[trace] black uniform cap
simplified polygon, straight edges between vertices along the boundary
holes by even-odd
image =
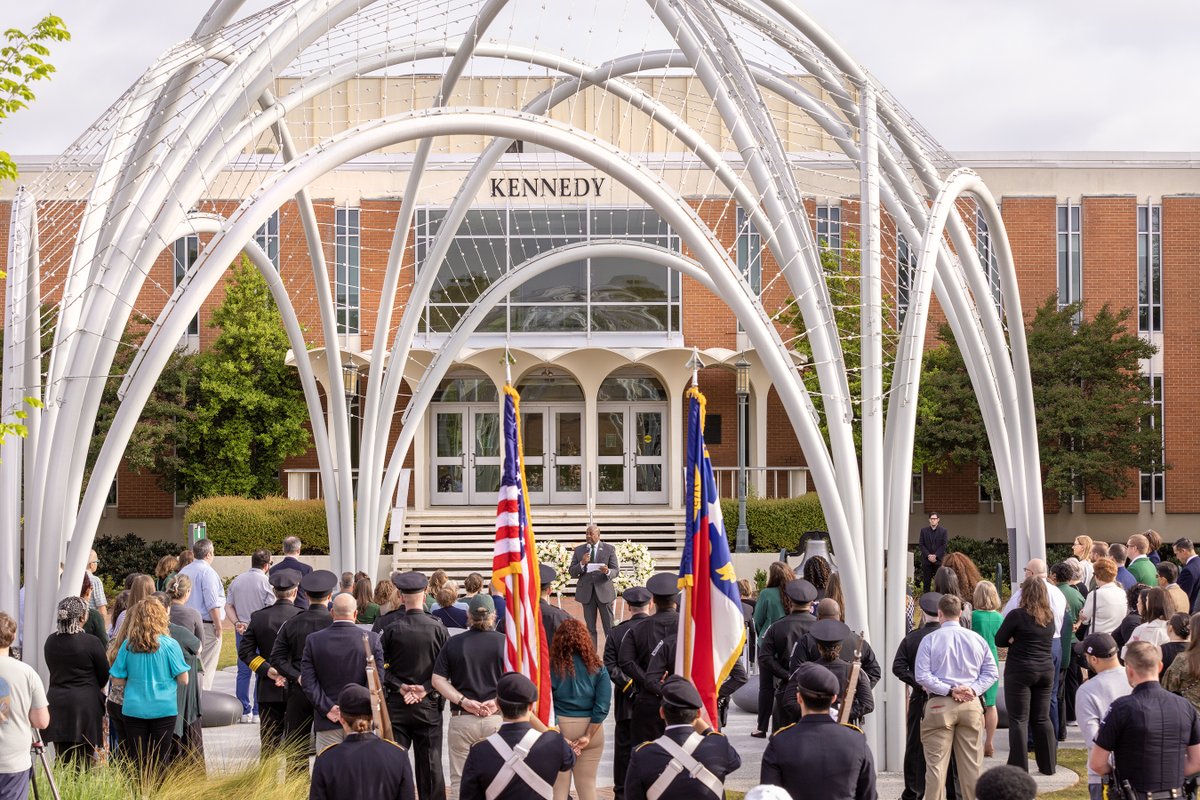
[[[636,586],[626,589],[622,594],[623,599],[629,606],[645,606],[652,600],[652,594],[647,588],[640,586]]]
[[[850,635],[851,629],[844,623],[835,619],[824,619],[817,622],[811,627],[809,632],[814,639],[823,643],[840,643]]]
[[[289,590],[299,585],[301,581],[301,575],[297,570],[289,569],[284,569],[270,575],[269,582],[272,587],[282,590]]]
[[[558,575],[557,571],[552,567],[544,563],[539,565],[539,571],[540,585],[543,587],[550,585],[555,581]]]
[[[671,573],[657,573],[650,578],[647,582],[647,590],[655,597],[673,597],[678,594],[678,580],[677,576]]]
[[[812,662],[805,662],[800,664],[794,673],[799,691],[812,695],[836,696],[841,688],[838,680],[830,670],[823,666]]]
[[[327,570],[314,570],[303,577],[300,582],[300,587],[307,595],[321,596],[330,594],[338,584],[339,578],[334,573]]]
[[[343,713],[356,716],[370,716],[372,712],[370,692],[367,688],[357,684],[347,684],[338,695],[338,706]]]
[[[424,591],[428,585],[428,580],[424,574],[414,571],[393,574],[390,579],[397,589],[402,593],[412,594]]]
[[[507,672],[500,677],[497,683],[497,700],[507,703],[528,705],[536,701],[538,697],[537,687],[530,679],[517,672]]]
[[[700,709],[703,704],[698,691],[692,683],[682,676],[672,675],[662,683],[661,696],[663,705],[678,708],[696,710]]]
[[[792,580],[785,584],[784,591],[788,598],[797,603],[804,604],[810,604],[818,599],[818,591],[814,585],[807,580],[801,578]]]
[[[919,605],[923,613],[932,617],[936,617],[938,613],[938,605],[942,597],[942,593],[932,592],[925,592],[919,599]]]

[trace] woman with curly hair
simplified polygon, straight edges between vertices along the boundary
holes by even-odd
[[[390,579],[385,579],[380,581],[376,584],[373,597],[373,601],[379,608],[379,617],[396,610],[400,604],[399,594],[395,586]]]
[[[47,695],[50,711],[50,724],[43,733],[44,740],[54,743],[57,758],[77,769],[91,766],[97,747],[103,744],[104,688],[109,676],[109,666],[103,646],[96,637],[85,633],[84,624],[88,617],[87,603],[78,597],[66,597],[57,604],[57,631],[47,638],[44,645],[45,663],[50,675]]]
[[[178,712],[177,686],[188,683],[189,668],[178,643],[169,636],[169,615],[156,598],[141,601],[127,610],[128,618],[122,630],[125,635],[110,670],[114,692],[122,696],[122,713],[128,739],[125,752],[131,755],[133,762],[147,771],[152,778],[162,767],[171,751],[171,744]]]
[[[802,570],[802,577],[810,582],[819,592],[821,597],[824,597],[829,578],[833,571],[828,561],[821,556],[813,556],[804,562]]]
[[[558,627],[552,640],[550,654],[550,670],[553,702],[560,733],[576,754],[571,781],[561,780],[554,785],[554,800],[567,800],[572,780],[579,800],[596,800],[596,774],[603,751],[603,723],[608,715],[611,700],[612,686],[607,670],[598,656],[586,627],[579,620],[568,619]]]
[[[983,579],[980,571],[972,559],[963,553],[955,551],[946,555],[942,564],[953,571],[958,579],[961,601],[970,602],[974,599],[975,586]]]
[[[768,569],[766,587],[759,592],[754,611],[754,626],[758,633],[760,640],[771,624],[785,616],[786,612],[783,606],[782,589],[788,582],[795,579],[795,574],[789,565],[781,561],[771,563]],[[758,727],[750,735],[756,738],[765,738],[770,721],[776,691],[775,680],[772,674],[766,669],[759,669]],[[761,654],[761,647],[756,650]]]

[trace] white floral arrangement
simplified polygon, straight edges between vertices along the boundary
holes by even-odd
[[[568,547],[556,540],[535,540],[536,555],[539,563],[547,565],[555,569],[558,575],[551,587],[553,593],[560,594],[570,580],[569,569],[571,563],[572,553]]]
[[[616,544],[616,553],[621,569],[613,582],[618,593],[635,586],[644,586],[656,570],[656,564],[645,544],[624,539]]]

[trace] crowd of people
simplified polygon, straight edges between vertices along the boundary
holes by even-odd
[[[696,687],[673,673],[679,617],[676,576],[661,573],[621,594],[630,618],[618,624],[613,619],[615,551],[592,525],[572,557],[571,574],[582,580],[586,625],[548,601],[557,573],[543,564],[540,577],[555,729],[539,720],[539,687],[505,670],[504,602],[474,573],[459,586],[444,573],[397,572],[376,584],[365,573],[338,575],[303,564],[299,539],[285,539],[282,559],[260,549],[227,588],[213,567],[213,543],[202,538],[181,557],[163,558],[152,575],[131,575],[109,606],[93,558],[79,594],[57,604],[57,630],[42,645],[50,682],[9,656],[17,623],[0,611],[0,679],[9,687],[5,718],[22,717],[25,740],[36,727],[64,764],[83,770],[112,757],[136,764],[150,783],[173,763],[203,763],[202,689],[212,686],[225,629],[234,630],[238,657],[236,692],[246,722],[258,722],[263,753],[287,757],[292,770],[312,762],[311,797],[497,800],[595,800],[607,719],[613,717],[613,791],[618,800],[660,800],[722,794],[723,779],[742,765],[736,749],[713,729],[748,676],[741,663],[719,689],[718,719],[709,719]],[[1200,562],[1189,539],[1175,542],[1176,564],[1158,559],[1154,533],[1132,535],[1123,546],[1076,538],[1073,557],[1050,566],[1033,559],[1007,603],[966,554],[951,551],[936,514],[920,535],[920,580],[929,586],[913,598],[910,630],[893,655],[892,671],[909,689],[903,799],[986,798],[1028,789],[1029,751],[1039,772],[1053,775],[1068,723],[1077,722],[1090,751],[1088,778],[1092,796],[1114,798],[1122,785],[1144,800],[1182,796],[1185,775],[1200,771],[1200,617],[1190,616],[1200,597]],[[871,646],[845,624],[839,574],[827,560],[813,556],[797,576],[784,561],[771,564],[760,592],[740,581],[748,639],[746,663],[759,666],[758,715],[752,737],[765,739],[760,780],[795,797],[874,799],[875,763],[859,726],[873,710],[882,668]],[[20,797],[21,772],[28,781],[29,754],[14,756],[0,737],[0,797]],[[983,761],[994,754],[1000,690],[1007,710],[1008,772],[984,775]],[[371,695],[371,673],[378,674],[382,695]],[[442,770],[443,742],[449,755],[449,781]]]

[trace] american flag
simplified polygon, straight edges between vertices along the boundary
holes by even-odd
[[[539,567],[536,555],[533,529],[530,520],[520,432],[519,394],[512,386],[504,386],[505,401],[503,425],[504,457],[498,503],[492,574],[492,582],[496,591],[503,593],[506,605],[505,632],[507,640],[504,663],[506,671],[519,672],[532,680],[539,690],[538,717],[548,723],[551,707],[548,646],[541,621]]]
[[[745,623],[711,463],[703,438],[705,397],[694,387],[689,390],[688,435],[686,457],[685,497],[692,498],[687,510],[685,546],[679,573],[682,596],[677,643],[675,673],[691,680],[698,690],[713,725],[718,726],[717,699],[718,690],[737,662],[745,642]]]

